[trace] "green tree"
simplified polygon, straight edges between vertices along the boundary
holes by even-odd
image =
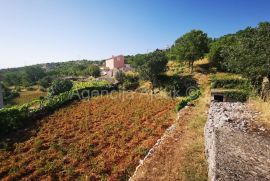
[[[38,81],[45,76],[46,76],[45,70],[40,67],[30,66],[31,67],[26,67],[24,70],[22,77],[22,83],[26,86],[32,85],[36,83],[38,82],[36,81]]]
[[[49,96],[54,96],[67,91],[72,90],[70,89],[74,86],[73,85],[72,81],[68,80],[56,80],[54,81],[53,81],[52,85],[49,89]]]
[[[52,82],[52,77],[48,76],[44,77],[43,78],[39,80],[39,85],[43,87],[43,88],[47,88],[50,87],[50,86]]]
[[[5,84],[10,86],[15,85],[20,85],[21,83],[21,78],[20,74],[14,72],[10,72],[10,73],[5,74],[4,78],[4,82]]]
[[[85,74],[90,75],[94,77],[98,77],[102,74],[101,73],[99,66],[94,65],[90,65],[87,69],[86,71],[88,72]]]
[[[145,55],[142,55],[135,57],[134,62],[135,67],[139,73],[140,78],[151,82],[153,86],[153,90],[158,84],[158,76],[162,73],[166,71],[166,67],[168,60],[166,55],[165,52],[164,52],[160,50],[157,50],[153,52]]]
[[[233,46],[227,47],[224,51],[226,55],[224,59],[224,63],[226,66],[227,71],[239,73],[250,79],[255,86],[259,88],[264,77],[269,77],[270,69],[270,22],[259,23],[257,27],[253,28],[249,27],[244,30],[240,31],[236,33],[236,42]]]
[[[200,30],[192,30],[176,40],[175,43],[174,50],[179,57],[180,60],[184,61],[188,61],[188,62],[192,72],[193,71],[193,67],[194,61],[200,59],[204,57],[205,53],[207,53],[209,49],[208,47],[209,45],[210,40],[207,36],[207,34]]]
[[[213,41],[210,45],[210,48],[208,56],[209,60],[210,61],[212,65],[216,66],[218,70],[225,71],[226,71],[226,64],[224,60],[224,58],[228,56],[226,51],[224,51],[230,47],[231,47],[235,46],[236,42],[236,38],[235,35],[233,35],[229,34],[222,37]]]
[[[115,77],[115,78],[119,83],[123,83],[125,79],[125,73],[124,72],[120,70],[121,71],[117,71]]]

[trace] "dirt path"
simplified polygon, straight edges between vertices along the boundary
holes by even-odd
[[[183,180],[207,180],[207,167],[204,155],[204,146],[203,129],[207,116],[209,94],[208,75],[199,74],[195,77],[201,85],[204,85],[203,90],[203,95],[198,100],[194,102],[195,106],[189,106],[180,111],[178,117],[179,117],[175,123],[175,129],[169,133],[166,134],[158,147],[154,149],[154,153],[143,162],[143,165],[138,168],[131,180],[138,181],[148,181],[152,180],[159,181],[164,180],[168,181]]]

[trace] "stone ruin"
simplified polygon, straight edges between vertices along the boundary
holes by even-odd
[[[261,97],[264,102],[268,101],[270,97],[270,83],[268,78],[266,77],[264,77],[262,84],[262,86]]]

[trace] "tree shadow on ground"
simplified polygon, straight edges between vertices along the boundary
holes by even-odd
[[[158,77],[159,83],[159,88],[161,88],[165,90],[171,97],[188,96],[188,91],[191,89],[196,89],[198,88],[198,84],[196,79],[194,79],[192,75],[162,75]]]
[[[212,67],[214,67],[212,63],[206,62],[208,63],[199,64],[195,66],[195,71],[199,73],[205,74],[206,75],[211,73],[215,73],[217,71]]]

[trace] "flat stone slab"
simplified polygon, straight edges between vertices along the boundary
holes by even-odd
[[[206,154],[209,167],[209,180],[213,181],[218,180],[243,180],[247,181],[250,180],[254,181],[256,180],[261,181],[266,180],[270,180],[270,138],[265,129],[254,126],[253,122],[257,119],[255,113],[248,109],[244,103],[223,103],[212,102],[210,108],[207,122],[205,128],[205,136]]]

